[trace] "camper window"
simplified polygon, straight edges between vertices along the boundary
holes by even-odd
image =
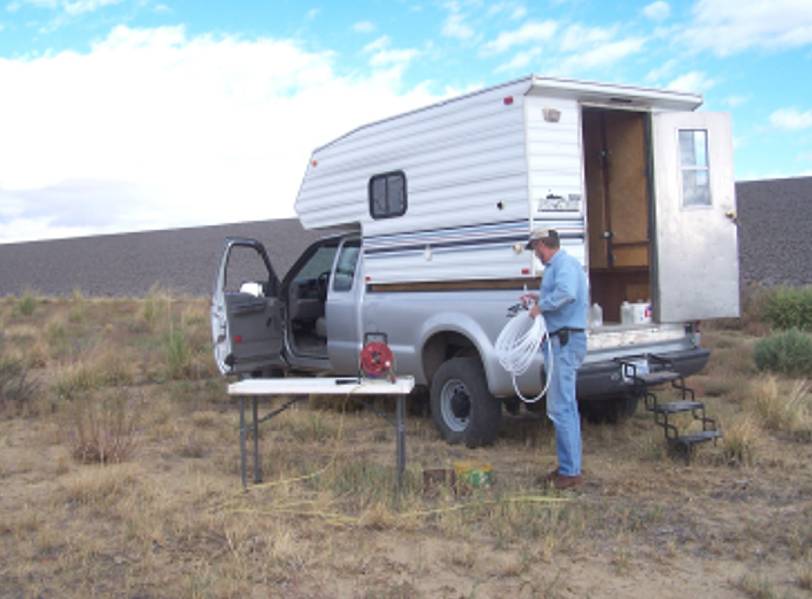
[[[369,199],[370,215],[375,219],[379,219],[395,217],[405,214],[407,205],[406,181],[404,172],[398,171],[373,176],[369,183]]]
[[[709,171],[707,147],[707,130],[679,130],[679,139],[681,162],[682,190],[683,206],[711,206],[709,179]]]

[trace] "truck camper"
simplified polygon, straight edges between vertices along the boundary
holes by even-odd
[[[278,279],[263,247],[255,240],[228,239],[216,280],[211,312],[216,361],[222,373],[251,376],[284,370],[345,375],[356,373],[365,333],[384,333],[394,353],[397,373],[414,375],[418,385],[429,391],[434,421],[446,440],[475,446],[493,441],[498,433],[503,406],[516,409],[514,384],[497,359],[494,344],[522,290],[537,289],[544,266],[524,247],[530,230],[542,226],[558,230],[564,250],[579,259],[588,275],[592,305],[587,357],[579,372],[578,395],[587,416],[616,418],[634,411],[640,393],[627,374],[629,362],[644,371],[655,371],[663,365],[685,377],[703,368],[710,354],[701,347],[697,322],[706,319],[739,315],[737,236],[730,122],[728,115],[698,111],[702,97],[678,92],[530,76],[362,126],[312,152],[294,207],[304,228],[341,230],[311,245],[282,280]],[[516,381],[522,393],[537,393],[541,389],[543,360],[540,352],[535,366]],[[239,261],[233,257],[243,250],[259,265],[250,285],[234,285]]]

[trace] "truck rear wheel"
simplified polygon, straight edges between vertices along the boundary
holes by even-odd
[[[469,447],[476,447],[492,443],[498,435],[501,423],[502,409],[501,402],[490,395],[483,369],[477,358],[454,358],[443,363],[436,372],[432,380],[431,389],[431,409],[433,419],[441,434],[446,441],[453,444],[463,442]]]
[[[608,423],[613,424],[621,422],[633,416],[637,409],[639,398],[632,396],[619,396],[615,397],[602,399],[584,400],[581,402],[580,411],[588,422],[595,424],[599,424]]]

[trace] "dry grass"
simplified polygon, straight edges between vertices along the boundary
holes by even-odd
[[[27,348],[16,357],[40,364],[32,372],[53,410],[0,421],[0,596],[286,597],[659,596],[664,588],[677,588],[682,595],[701,595],[709,578],[720,596],[778,596],[809,587],[812,480],[808,468],[812,447],[799,433],[809,393],[787,378],[775,378],[775,387],[754,393],[751,354],[754,338],[738,330],[711,329],[704,338],[716,351],[708,372],[698,379],[713,415],[721,415],[726,437],[716,447],[706,445],[689,468],[667,458],[660,432],[644,412],[617,426],[583,426],[587,483],[577,492],[558,493],[537,481],[556,460],[552,428],[543,420],[511,419],[494,447],[475,450],[444,444],[427,418],[408,417],[406,487],[395,494],[393,429],[390,424],[366,410],[321,399],[322,408],[302,403],[262,426],[261,453],[265,483],[240,491],[237,413],[210,365],[206,301],[179,299],[157,289],[145,300],[101,300],[80,295],[57,300],[35,298],[35,310],[23,320],[12,316],[19,299],[0,300],[0,322],[5,323],[0,350],[7,357],[10,346]],[[451,486],[423,495],[422,468],[449,468],[459,459],[492,463],[496,482],[491,488],[456,492]],[[731,563],[756,572],[767,562],[771,581],[731,570]],[[176,367],[170,366],[168,334],[180,332]],[[274,407],[265,400],[261,414]]]
[[[786,381],[771,375],[751,382],[750,394],[755,410],[763,426],[771,430],[788,432],[802,435],[809,434],[812,429],[812,396],[808,382],[804,380]]]
[[[82,463],[119,463],[128,460],[137,446],[138,438],[137,428],[139,423],[138,411],[140,402],[131,401],[123,394],[114,392],[105,394],[93,394],[77,399],[64,409],[70,428],[70,440],[73,456]]]
[[[724,429],[724,436],[722,440],[722,457],[725,463],[731,466],[752,466],[757,452],[758,441],[761,431],[751,416],[747,415],[737,418]]]

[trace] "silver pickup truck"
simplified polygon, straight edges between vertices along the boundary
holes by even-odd
[[[279,376],[287,372],[339,375],[357,375],[359,355],[366,333],[384,333],[394,354],[396,374],[414,376],[420,392],[428,391],[433,420],[448,443],[463,442],[473,447],[493,442],[499,433],[503,408],[515,412],[522,407],[515,395],[510,375],[499,364],[493,343],[510,317],[509,308],[516,304],[523,288],[489,288],[483,284],[453,288],[424,285],[388,285],[382,290],[369,283],[364,272],[362,242],[357,233],[327,237],[309,246],[282,280],[277,277],[264,247],[257,240],[227,238],[216,279],[211,308],[214,355],[221,374],[243,377]],[[619,360],[632,361],[641,369],[667,359],[669,367],[686,376],[703,369],[710,353],[699,345],[699,335],[693,324],[650,324],[616,324],[591,328],[589,332],[588,354],[578,376],[578,394],[584,414],[591,419],[614,419],[632,414],[638,404]],[[517,382],[524,395],[540,392],[543,362],[540,351],[536,363]]]

